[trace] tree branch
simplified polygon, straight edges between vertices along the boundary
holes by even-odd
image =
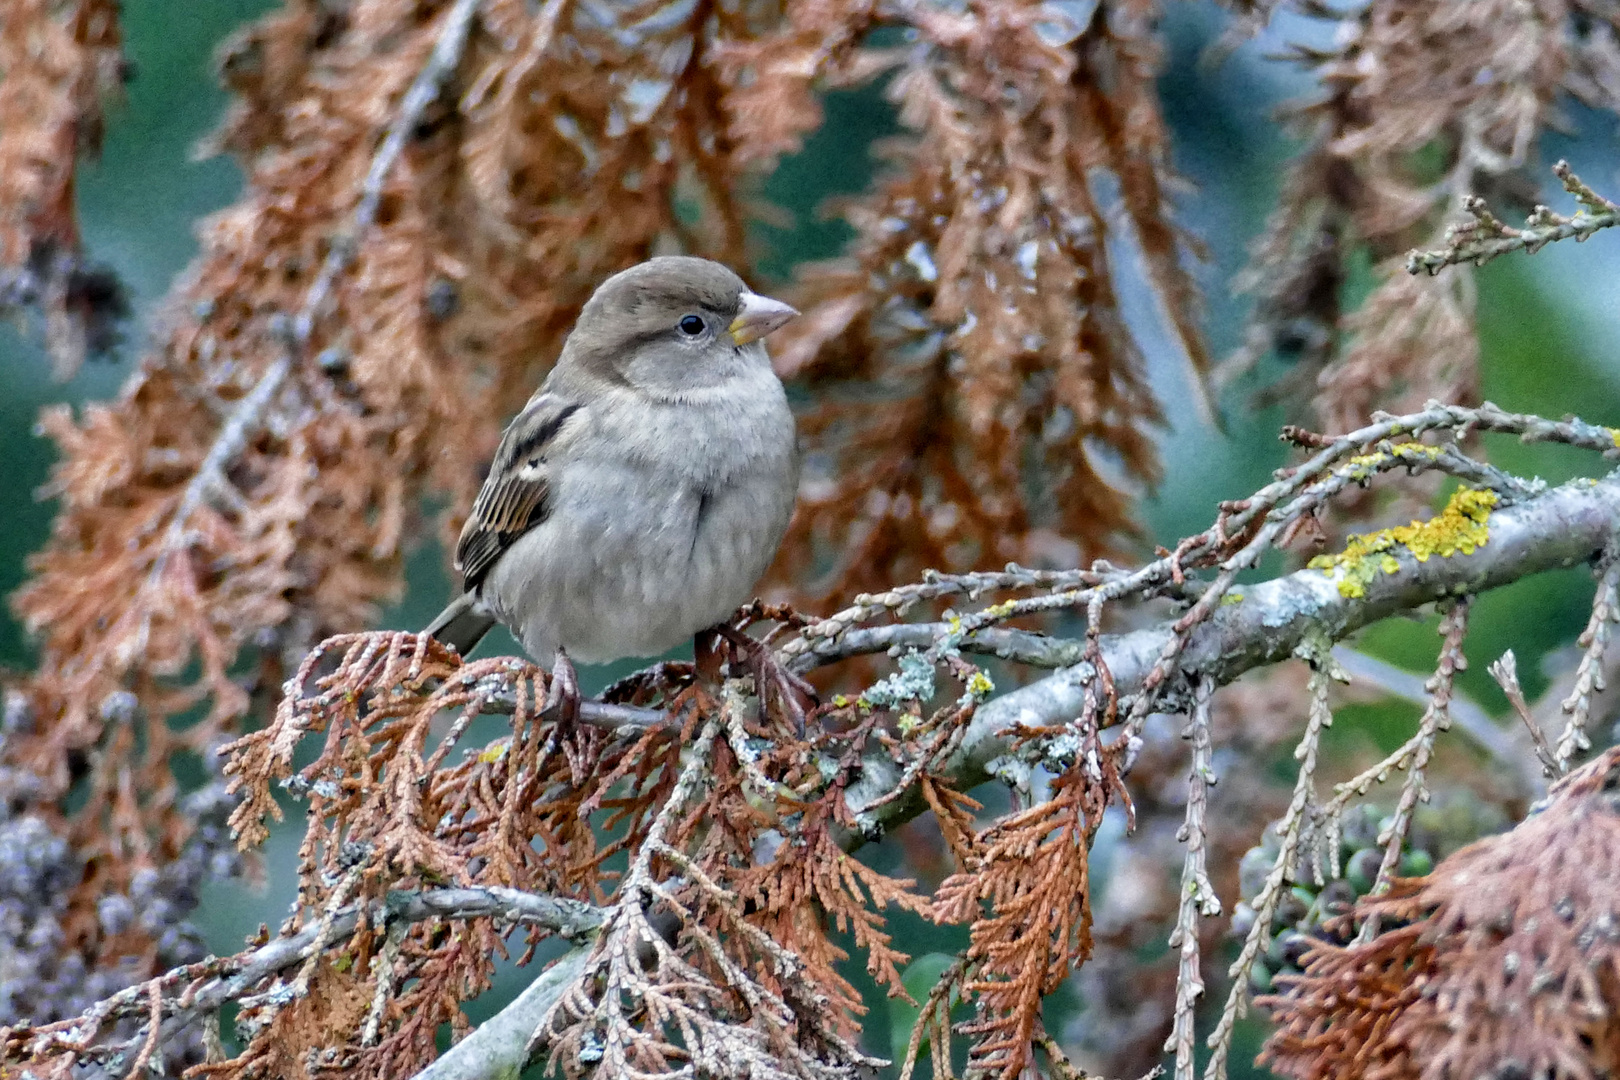
[[[1600,554],[1620,525],[1620,476],[1612,475],[1600,481],[1577,480],[1490,514],[1488,541],[1471,554],[1434,555],[1421,563],[1402,548],[1394,573],[1379,573],[1366,583],[1363,596],[1349,596],[1339,590],[1339,573],[1310,569],[1232,591],[1242,598],[1219,608],[1191,633],[1178,668],[1182,678],[1205,677],[1222,686],[1250,670],[1288,658],[1310,633],[1337,642],[1369,624],[1438,599],[1489,590],[1538,572],[1587,562]],[[1016,729],[1062,723],[1083,711],[1085,690],[1094,674],[1089,664],[1079,663],[980,705],[956,752],[946,762],[941,774],[964,791],[991,778],[995,760],[1011,752]],[[866,836],[873,838],[918,814],[924,807],[916,789],[866,812],[899,780],[899,767],[881,750],[863,759],[863,776],[847,790],[850,803]],[[1102,638],[1102,655],[1121,698],[1135,695],[1173,634],[1171,621],[1154,627]],[[861,639],[866,651],[881,651],[909,636],[909,628],[880,626]],[[1162,706],[1167,712],[1186,707],[1186,686],[1172,687]]]
[[[307,352],[314,326],[339,276],[350,266],[362,237],[375,223],[387,178],[428,106],[438,98],[446,81],[459,65],[480,0],[458,0],[447,13],[431,55],[408,89],[365,177],[348,231],[334,236],[322,264],[305,297],[304,305],[290,321],[281,316],[284,350],[237,403],[186,488],[165,533],[164,545],[151,576],[160,577],[168,554],[183,547],[190,517],[209,499],[228,486],[225,472],[246,446],[300,356]]]
[[[1167,687],[1159,706],[1168,711],[1188,706],[1193,679],[1224,685],[1250,670],[1291,657],[1308,636],[1337,641],[1376,621],[1445,598],[1488,590],[1544,570],[1575,565],[1598,557],[1620,525],[1620,473],[1600,481],[1580,480],[1526,498],[1489,515],[1487,541],[1469,554],[1433,555],[1420,562],[1406,549],[1395,550],[1396,570],[1342,591],[1343,570],[1309,569],[1231,591],[1229,600],[1191,633],[1177,667],[1180,683]],[[939,774],[963,790],[992,778],[997,759],[1011,752],[1017,728],[1057,724],[1079,715],[1093,670],[1081,657],[1085,643],[1003,628],[986,628],[963,637],[960,648],[1056,670],[1044,679],[983,704]],[[577,949],[542,974],[517,1000],[417,1076],[417,1080],[481,1080],[522,1068],[526,1042],[535,1024],[577,978],[588,955]],[[901,768],[884,749],[875,749],[863,759],[862,774],[846,793],[861,829],[845,840],[852,849],[913,817],[925,807],[917,790],[878,804],[901,778]],[[791,660],[801,670],[856,655],[903,649],[926,649],[949,629],[944,623],[851,628]],[[1122,698],[1138,693],[1174,631],[1172,618],[1159,625],[1101,639],[1101,655]],[[665,721],[658,710],[598,705],[594,721],[607,726],[641,726]],[[1036,741],[1020,753],[1039,755],[1047,750]],[[484,707],[500,712],[499,699]]]
[[[592,947],[580,946],[565,954],[544,971],[508,1005],[480,1025],[415,1076],[412,1080],[504,1080],[518,1075],[526,1063],[530,1039],[549,1010],[585,972],[593,951]]]
[[[1620,224],[1620,206],[1595,191],[1576,176],[1565,161],[1559,161],[1552,169],[1564,187],[1581,206],[1574,216],[1562,215],[1545,206],[1537,205],[1522,228],[1510,227],[1493,215],[1482,197],[1466,195],[1461,206],[1472,218],[1448,228],[1445,248],[1429,251],[1415,250],[1409,253],[1406,268],[1409,274],[1427,273],[1432,276],[1447,266],[1467,262],[1482,265],[1498,255],[1520,250],[1533,254],[1548,243],[1572,237],[1580,243],[1597,231]]]
[[[306,961],[317,949],[344,946],[360,921],[362,906],[350,905],[330,920],[313,920],[296,934],[277,938],[249,952],[192,966],[212,969],[198,982],[193,969],[180,968],[121,992],[97,1007],[103,1021],[149,1012],[148,999],[154,988],[160,991],[194,987],[169,1005],[158,1035],[159,1045],[175,1037],[199,1018],[247,995],[258,984]],[[490,917],[514,923],[540,926],[573,940],[589,939],[605,918],[602,910],[573,899],[534,894],[503,887],[440,889],[416,893],[400,892],[365,909],[368,921],[375,924]],[[43,1031],[30,1042],[29,1053],[40,1053],[57,1037],[78,1038],[74,1031],[62,1033]],[[135,1046],[148,1039],[149,1028],[144,1028],[134,1036]],[[107,1057],[115,1063],[120,1056],[113,1050]],[[103,1074],[110,1077],[117,1071],[104,1067]]]

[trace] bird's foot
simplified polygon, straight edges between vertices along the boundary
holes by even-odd
[[[549,684],[547,698],[542,715],[554,719],[559,725],[570,727],[577,721],[582,697],[575,667],[562,648],[557,647]]]
[[[770,714],[769,703],[774,699],[792,720],[795,732],[802,739],[806,731],[807,708],[816,706],[818,700],[814,687],[804,679],[786,667],[769,645],[727,624],[721,624],[706,632],[725,640],[731,647],[737,662],[748,669],[753,676],[760,704],[761,720],[767,722]]]

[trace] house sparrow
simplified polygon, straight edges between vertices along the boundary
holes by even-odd
[[[656,655],[724,619],[746,600],[777,550],[793,509],[799,468],[793,417],[761,339],[797,314],[789,305],[755,294],[730,269],[700,258],[662,256],[607,278],[585,305],[552,372],[506,430],[457,544],[455,561],[465,590],[425,631],[466,654],[497,620],[510,628],[537,662],[567,669],[568,657],[592,663]]]

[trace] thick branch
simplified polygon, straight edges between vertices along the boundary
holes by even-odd
[[[1288,658],[1311,634],[1337,641],[1374,622],[1438,599],[1488,590],[1544,570],[1572,566],[1597,557],[1620,525],[1620,475],[1597,482],[1582,480],[1534,496],[1490,515],[1488,541],[1473,553],[1418,560],[1400,550],[1396,572],[1376,575],[1358,597],[1340,591],[1338,577],[1313,568],[1233,591],[1236,601],[1220,608],[1192,633],[1178,665],[1183,676],[1225,685],[1249,670]],[[1092,669],[1079,661],[1083,643],[996,627],[964,638],[962,649],[994,654],[1035,666],[1058,667],[1051,676],[983,704],[943,773],[964,790],[990,778],[993,761],[1011,750],[1010,733],[1019,727],[1055,724],[1079,714]],[[547,973],[514,1004],[446,1055],[418,1080],[467,1080],[501,1075],[519,1060],[518,1034],[566,988],[566,980]],[[864,759],[863,774],[847,794],[865,833],[848,837],[851,848],[917,815],[924,807],[915,790],[864,813],[899,780],[899,769],[886,752],[877,749]],[[934,643],[943,627],[924,623],[851,629],[794,660],[802,668],[895,647],[923,649]],[[1137,692],[1171,635],[1171,620],[1163,625],[1102,639],[1102,654],[1122,697]],[[1186,694],[1185,685],[1171,688],[1164,707],[1176,708]],[[650,716],[600,717],[640,723]]]
[[[501,1080],[518,1075],[528,1059],[528,1044],[548,1011],[584,973],[594,950],[590,946],[580,946],[565,954],[543,972],[512,1002],[457,1043],[416,1076],[413,1080]]]
[[[1308,635],[1319,634],[1334,642],[1382,619],[1438,599],[1489,590],[1538,572],[1587,562],[1597,556],[1620,527],[1620,477],[1613,475],[1601,481],[1577,480],[1491,514],[1488,542],[1470,555],[1433,556],[1422,562],[1400,549],[1396,572],[1376,574],[1359,597],[1341,593],[1337,577],[1312,568],[1235,591],[1242,599],[1222,607],[1193,631],[1178,665],[1183,677],[1202,676],[1222,685],[1255,668],[1287,659]],[[1081,662],[982,705],[943,774],[964,790],[990,779],[993,762],[1013,748],[1009,733],[1021,727],[1058,724],[1081,713],[1091,668]],[[849,800],[868,835],[874,837],[919,813],[923,803],[915,790],[866,814],[860,811],[887,793],[898,779],[897,766],[881,751],[866,756],[862,779],[849,789]],[[1168,624],[1103,638],[1102,654],[1121,697],[1135,694],[1173,633]],[[1174,688],[1163,704],[1170,711],[1182,705],[1183,688]],[[873,652],[889,646],[875,635],[867,640]]]

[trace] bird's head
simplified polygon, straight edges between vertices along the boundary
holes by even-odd
[[[762,339],[799,313],[791,306],[750,291],[740,277],[721,264],[692,256],[657,257],[614,275],[602,283],[584,307],[559,363],[577,366],[595,375],[628,384],[660,396],[679,396],[724,385],[735,378],[769,368]]]

